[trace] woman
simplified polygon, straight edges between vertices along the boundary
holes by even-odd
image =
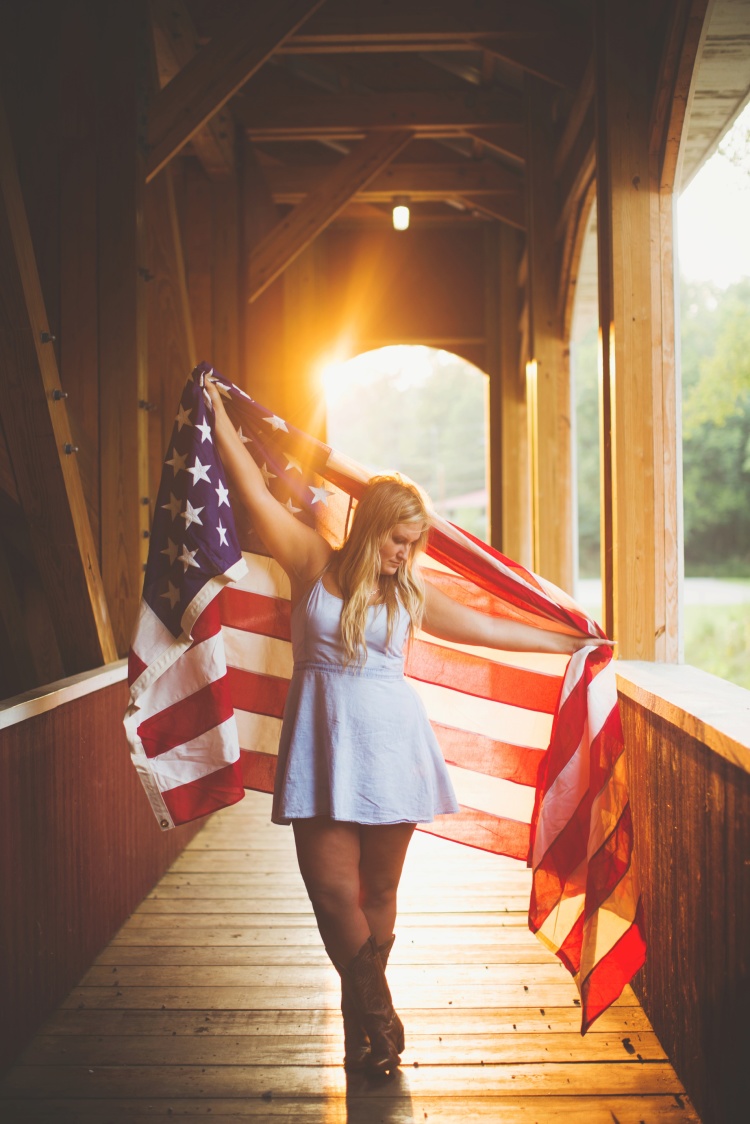
[[[544,631],[521,623],[493,618],[463,606],[422,580],[413,562],[427,540],[431,518],[416,487],[391,477],[374,477],[356,508],[349,536],[339,551],[293,516],[266,488],[262,474],[233,428],[216,387],[207,378],[207,387],[215,412],[217,445],[236,498],[246,509],[262,542],[290,578],[294,667],[282,725],[272,817],[275,823],[292,823],[300,869],[328,955],[341,976],[346,1069],[385,1073],[397,1067],[404,1044],[403,1026],[394,1010],[384,971],[394,939],[397,889],[407,848],[416,824],[459,809],[445,763],[418,695],[403,678],[403,644],[418,628],[446,640],[504,649],[569,653],[596,641]]]

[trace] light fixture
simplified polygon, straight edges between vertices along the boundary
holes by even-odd
[[[392,216],[394,229],[398,231],[404,231],[409,228],[410,220],[410,212],[408,204],[408,197],[404,196],[396,196],[393,200],[393,207]]]

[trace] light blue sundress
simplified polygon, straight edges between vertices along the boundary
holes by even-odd
[[[408,612],[401,606],[389,646],[386,642],[387,614],[384,604],[369,606],[365,636],[368,654],[364,667],[345,666],[340,630],[342,600],[326,590],[320,577],[292,611],[291,626],[294,666],[282,724],[272,815],[273,823],[288,824],[294,819],[325,815],[337,820],[367,824],[430,823],[436,814],[458,812],[459,808],[443,756],[420,697],[404,677],[404,648],[409,626]]]

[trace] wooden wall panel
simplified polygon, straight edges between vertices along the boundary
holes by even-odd
[[[0,1069],[10,1062],[80,978],[103,947],[197,831],[201,821],[164,834],[158,826],[130,760],[122,723],[128,688],[122,682],[0,731],[0,948],[0,993],[3,997],[3,1017],[0,1021]]]
[[[621,697],[621,710],[629,761],[636,850],[643,892],[648,951],[647,962],[635,980],[635,989],[661,1042],[705,1124],[728,1124],[745,1118],[750,1090],[747,1061],[750,1033],[750,776],[688,735],[628,699]]]
[[[99,372],[100,376],[100,458],[102,574],[119,653],[126,654],[138,610],[146,552],[144,533],[149,527],[149,507],[141,502],[149,495],[147,417],[139,402],[148,398],[146,339],[145,257],[143,211],[144,168],[143,101],[147,84],[146,54],[148,42],[145,0],[131,0],[130,4],[97,9],[99,32],[97,123]]]

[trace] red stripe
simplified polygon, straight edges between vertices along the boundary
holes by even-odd
[[[601,731],[588,747],[582,747],[582,752],[588,752],[590,761],[590,774],[587,789],[575,811],[534,870],[530,908],[530,918],[538,929],[560,899],[570,876],[586,858],[591,827],[591,808],[598,794],[611,778],[613,763],[609,748],[623,751],[624,747],[612,730],[620,729],[619,713],[615,710],[610,714]]]
[[[194,645],[203,641],[215,635],[220,631],[221,621],[218,603],[218,597],[214,597],[195,621],[191,633],[192,640]]]
[[[289,599],[271,597],[232,587],[225,587],[217,599],[220,605],[221,623],[231,627],[284,640],[290,640],[291,636],[290,616],[291,612]]]
[[[277,759],[275,755],[271,755],[249,750],[241,749],[241,756],[242,776],[244,787],[268,793],[273,793]]]
[[[226,675],[145,720],[138,728],[138,734],[148,757],[155,757],[208,731],[233,716],[233,708],[228,679]]]
[[[240,762],[236,761],[196,780],[171,789],[161,794],[175,824],[180,825],[236,803],[244,797]]]
[[[529,825],[461,805],[459,814],[440,815],[430,824],[419,825],[420,830],[479,849],[520,859],[525,859],[529,843]]]
[[[283,716],[284,708],[289,687],[289,679],[251,672],[229,666],[227,671],[230,687],[231,698],[235,708],[251,712],[279,718]]]
[[[634,921],[625,933],[591,971],[581,987],[582,1010],[582,1035],[586,1033],[596,1019],[617,999],[635,974],[645,963],[647,947],[645,938],[642,899],[639,900]]]
[[[463,651],[416,639],[410,647],[406,663],[406,674],[418,680],[450,688],[474,696],[549,714],[554,712],[561,686],[561,678],[501,664]]]
[[[128,685],[131,686],[147,668],[148,664],[145,664],[131,647],[128,654]]]
[[[447,762],[478,773],[533,787],[545,751],[512,745],[494,740],[486,736],[431,722],[432,727]]]

